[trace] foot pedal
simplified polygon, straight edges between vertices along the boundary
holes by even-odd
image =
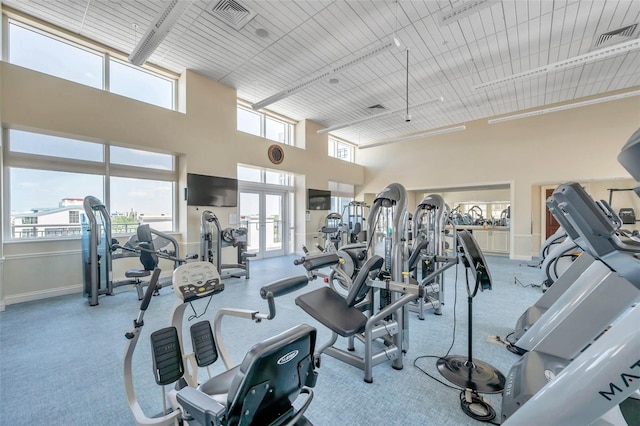
[[[192,325],[190,328],[193,349],[195,354],[196,360],[198,367],[205,367],[211,365],[218,359],[218,355],[211,327],[210,322],[205,320]]]
[[[168,327],[156,331],[150,335],[155,380],[157,384],[163,386],[175,382],[183,376],[184,372],[184,368],[182,360],[182,355],[179,343],[177,332],[175,327]]]

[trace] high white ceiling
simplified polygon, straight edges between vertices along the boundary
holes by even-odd
[[[640,22],[640,1],[636,0],[514,0],[496,1],[447,25],[440,24],[442,15],[461,5],[480,1],[356,0],[283,0],[235,1],[258,14],[240,30],[235,30],[206,11],[219,1],[192,1],[176,24],[148,61],[178,73],[190,69],[237,89],[238,97],[253,103],[264,99],[334,63],[362,52],[396,35],[409,51],[409,106],[442,96],[444,101],[417,108],[410,108],[411,122],[405,122],[406,94],[406,51],[402,49],[389,50],[332,77],[340,80],[332,85],[325,79],[266,108],[298,120],[307,118],[327,127],[361,119],[385,111],[367,109],[376,104],[402,112],[367,121],[333,132],[336,136],[362,144],[523,110],[640,86],[640,47],[608,57],[482,89],[473,88],[478,85],[589,53],[601,34]],[[137,41],[168,2],[163,1],[103,0],[2,0],[10,7],[127,53],[133,50]],[[628,39],[613,37],[613,41],[638,40],[639,26]],[[257,36],[256,30],[267,30],[268,37]]]

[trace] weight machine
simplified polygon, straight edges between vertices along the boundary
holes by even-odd
[[[219,220],[215,214],[208,210],[204,210],[201,216],[201,232],[200,251],[201,259],[209,262],[215,265],[222,279],[233,277],[238,278],[244,276],[246,280],[250,278],[250,267],[249,258],[257,256],[256,254],[247,252],[248,229],[244,228],[228,228],[222,229]],[[222,249],[225,247],[234,247],[236,251],[237,263],[233,264],[222,264]]]
[[[408,262],[408,270],[411,277],[417,282],[443,266],[442,262],[431,262],[430,259],[444,257],[449,246],[446,237],[451,234],[447,226],[451,227],[452,235],[453,253],[457,251],[456,227],[450,216],[450,209],[441,196],[436,194],[426,196],[417,206],[412,218],[412,229],[410,241],[410,254]],[[414,305],[409,305],[409,309],[418,313],[419,319],[423,320],[425,310],[431,309],[439,316],[442,312],[442,306],[444,302],[444,275],[435,275],[434,281],[425,284],[425,297],[421,299]]]
[[[343,234],[346,233],[346,225],[343,224],[342,217],[339,213],[333,212],[325,216],[325,223],[319,230],[323,235],[324,242],[324,247],[318,246],[321,251],[333,251],[338,249],[343,243]]]
[[[136,289],[139,301],[143,298],[143,287],[148,283],[140,279],[150,277],[151,273],[158,263],[158,258],[168,259],[174,262],[174,268],[188,260],[179,258],[179,247],[176,239],[159,231],[151,229],[148,225],[139,225],[136,232],[124,245],[120,245],[118,241],[112,238],[111,229],[111,219],[106,207],[99,199],[93,196],[86,196],[83,202],[85,213],[82,219],[82,235],[81,239],[82,249],[83,279],[84,283],[83,293],[88,299],[90,306],[95,306],[99,304],[98,299],[99,295],[113,295],[115,288],[132,284]],[[113,260],[134,257],[140,258],[144,269],[130,269],[125,272],[126,280],[113,280],[112,264]],[[188,255],[188,259],[193,259],[194,255]],[[163,286],[159,283],[157,289]],[[163,247],[170,247],[169,251]]]
[[[359,243],[367,241],[365,209],[369,209],[369,206],[365,202],[359,201],[352,201],[343,208],[342,219],[346,219],[347,231],[347,244]]]

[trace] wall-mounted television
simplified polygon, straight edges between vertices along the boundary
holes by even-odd
[[[237,207],[238,191],[238,179],[203,175],[187,173],[187,205],[198,206],[229,207]]]
[[[307,204],[307,210],[331,210],[331,192],[327,190],[308,189]]]

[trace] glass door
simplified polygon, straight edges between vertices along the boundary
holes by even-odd
[[[257,254],[256,258],[262,258],[285,255],[286,241],[287,236],[285,229],[287,222],[285,206],[286,193],[282,192],[266,190],[241,190],[240,195],[239,213],[242,226],[246,226],[248,230],[248,251]]]

